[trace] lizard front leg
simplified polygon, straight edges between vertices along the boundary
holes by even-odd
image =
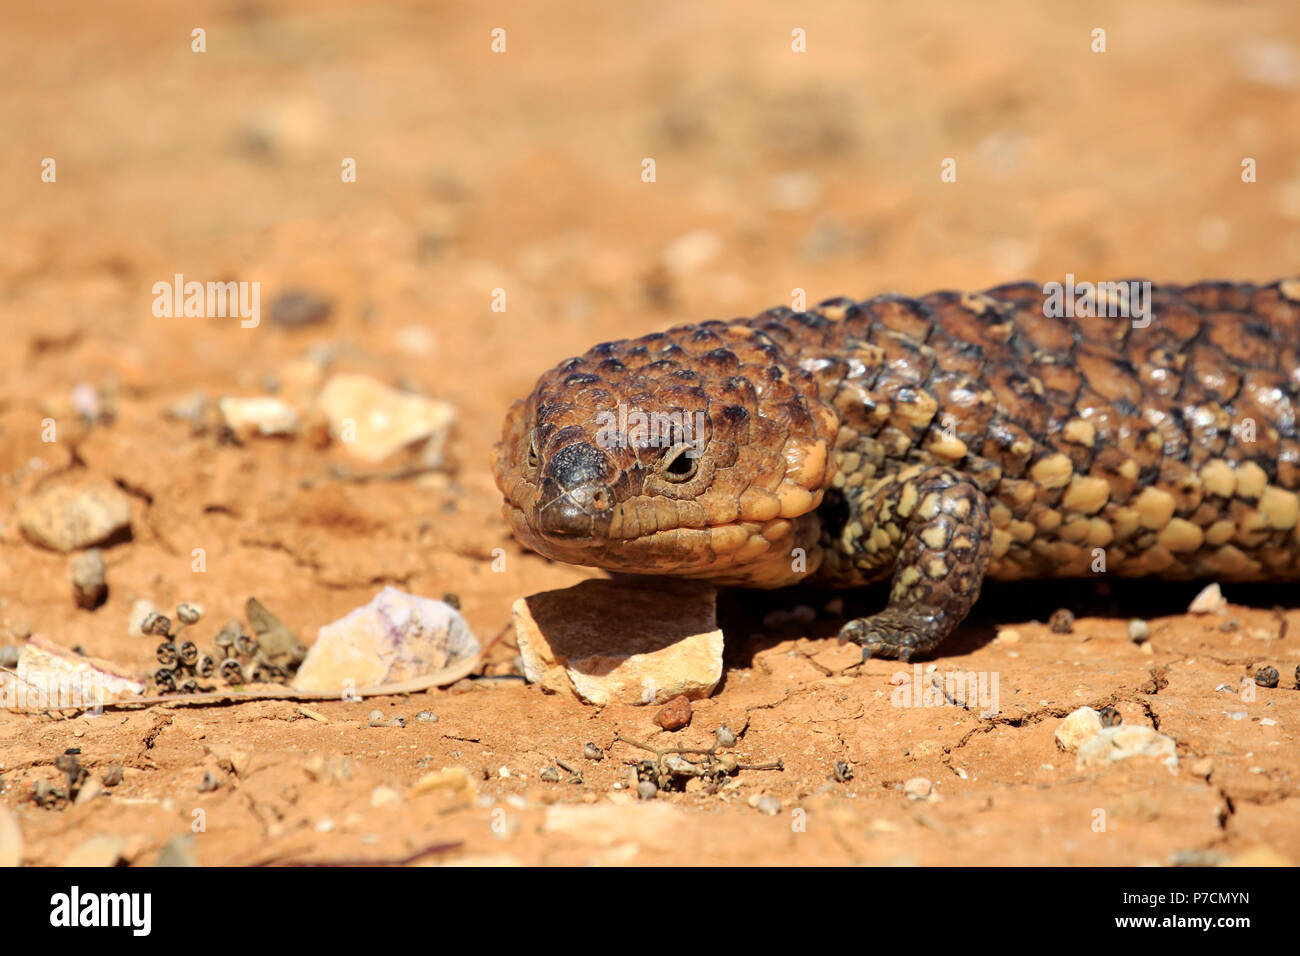
[[[871,656],[909,660],[912,655],[934,649],[965,617],[979,596],[989,558],[991,533],[988,501],[982,491],[965,476],[949,468],[933,467],[903,478],[906,473],[884,479],[864,497],[857,524],[861,534],[860,545],[880,567],[893,560],[892,587],[887,607],[880,613],[848,622],[840,631],[841,642],[850,640],[862,646],[864,659]]]

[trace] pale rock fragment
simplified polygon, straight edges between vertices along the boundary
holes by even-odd
[[[417,678],[460,663],[478,654],[481,646],[460,613],[444,602],[409,594],[392,587],[384,587],[371,602],[320,628],[316,639],[292,682],[295,689],[307,691],[346,691]]]
[[[714,587],[699,582],[648,578],[643,581],[588,580],[570,588],[539,593],[516,601],[511,611],[526,678],[549,692],[562,693],[592,704],[662,704],[682,694],[693,701],[710,696],[722,675],[723,632],[717,628]]]

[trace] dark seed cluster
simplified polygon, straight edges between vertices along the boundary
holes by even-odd
[[[214,678],[233,686],[248,683],[285,683],[290,676],[289,671],[269,658],[256,638],[248,634],[243,624],[237,620],[231,620],[219,630],[208,653],[201,653],[195,641],[179,640],[185,628],[199,622],[203,614],[194,604],[182,603],[175,609],[180,625],[174,627],[171,619],[159,613],[151,613],[142,624],[143,632],[165,638],[156,649],[156,657],[161,666],[151,674],[151,680],[160,694],[191,694],[215,689]]]

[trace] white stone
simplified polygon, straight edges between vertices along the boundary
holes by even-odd
[[[227,396],[219,401],[219,410],[225,424],[236,437],[241,440],[256,436],[292,436],[300,431],[300,420],[298,412],[286,402],[278,398],[268,396],[243,398]]]
[[[1099,712],[1090,707],[1085,706],[1077,709],[1064,718],[1056,728],[1055,739],[1059,748],[1069,752],[1077,751],[1080,746],[1100,733],[1103,728]]]
[[[319,629],[317,638],[292,683],[297,690],[328,691],[354,690],[424,676],[475,656],[481,647],[463,617],[447,603],[406,593],[386,586],[370,603]]]
[[[16,669],[16,678],[0,671],[0,698],[10,702],[11,708],[19,711],[59,709],[59,705],[68,708],[93,708],[96,704],[137,696],[143,693],[145,685],[129,672],[108,661],[76,654],[39,635],[32,635],[21,648]]]
[[[332,376],[320,392],[317,405],[329,424],[331,436],[342,444],[352,456],[373,464],[417,443],[424,445],[422,458],[433,465],[440,461],[447,434],[455,417],[454,407],[449,403],[398,391],[368,376],[348,373]]]
[[[1188,614],[1223,614],[1227,607],[1227,603],[1222,594],[1219,583],[1212,583],[1204,588],[1193,600],[1188,608]]]
[[[1177,768],[1176,741],[1142,724],[1124,724],[1120,726],[1105,728],[1079,747],[1076,763],[1076,769],[1102,769],[1110,764],[1137,756],[1155,757],[1172,770]]]

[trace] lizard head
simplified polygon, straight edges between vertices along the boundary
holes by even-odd
[[[789,362],[770,336],[743,323],[709,322],[598,346],[544,374],[528,396],[511,407],[495,455],[495,479],[505,498],[504,514],[515,536],[526,546],[555,560],[633,573],[678,574],[761,584],[789,569],[793,547],[815,548],[815,522],[799,519],[816,509],[835,469],[830,449],[838,426],[835,414],[820,400],[811,375]]]

